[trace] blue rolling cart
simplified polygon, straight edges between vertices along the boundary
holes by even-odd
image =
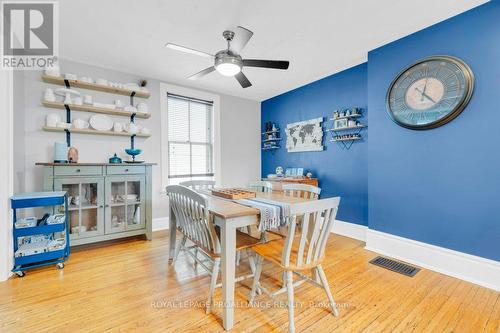
[[[68,201],[66,191],[59,191],[57,192],[38,192],[17,194],[11,197],[11,207],[13,211],[14,260],[14,266],[12,271],[21,277],[25,275],[25,270],[37,267],[51,265],[55,264],[60,269],[64,268],[64,262],[68,259],[70,252],[70,240],[68,227],[67,223],[68,219]],[[39,220],[32,218],[18,218],[18,209],[35,208],[36,207],[52,208],[53,214],[45,214],[43,218]],[[64,206],[64,214],[54,214],[60,206]],[[54,239],[55,234],[60,234],[64,234],[64,244],[61,239]]]

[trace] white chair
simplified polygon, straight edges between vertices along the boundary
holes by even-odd
[[[258,288],[272,297],[287,290],[288,298],[289,332],[295,332],[294,319],[294,287],[305,281],[309,282],[324,289],[330,303],[333,315],[338,316],[339,314],[321,264],[325,256],[325,249],[328,238],[337,213],[340,197],[310,201],[291,205],[287,239],[282,239],[263,244],[252,246],[252,250],[257,253],[257,265],[249,301],[252,305]],[[286,287],[271,293],[259,284],[259,280],[262,270],[262,264],[264,259],[278,266],[286,272]],[[319,277],[319,282],[303,273],[314,269]],[[293,282],[293,274],[299,275],[300,280]],[[301,231],[296,235],[295,231],[298,223]]]
[[[207,208],[207,201],[204,197],[187,187],[176,185],[166,186],[166,191],[169,198],[169,203],[175,215],[177,228],[183,235],[182,239],[176,247],[172,263],[173,266],[181,250],[189,255],[199,264],[210,273],[211,279],[208,299],[206,305],[206,313],[210,312],[212,305],[213,294],[215,289],[220,267],[220,256],[221,248],[219,238],[219,230],[215,226]],[[237,232],[236,247],[237,253],[259,243],[260,240],[242,232]],[[253,256],[248,256],[251,272],[255,272],[255,264]],[[236,279],[237,282],[253,276],[253,273]],[[202,254],[207,260],[199,260],[198,253]],[[190,246],[186,246],[187,239],[195,245]],[[204,264],[208,261],[212,264],[211,268]]]
[[[306,184],[292,183],[290,184],[286,184],[282,185],[282,190],[284,191],[284,195],[295,197],[299,197],[309,199],[318,199],[321,192],[321,188]]]
[[[190,188],[196,191],[197,190],[201,190],[205,189],[206,190],[213,189],[215,185],[216,182],[211,180],[190,180],[192,181],[188,181],[180,182],[179,185],[185,186]]]
[[[272,192],[273,188],[272,183],[267,181],[253,181],[248,184],[248,188],[255,191],[260,192]]]

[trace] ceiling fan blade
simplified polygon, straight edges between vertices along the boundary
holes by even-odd
[[[246,88],[252,86],[251,82],[248,79],[242,72],[239,72],[239,73],[235,75],[235,77],[242,87],[242,88]]]
[[[251,59],[244,59],[243,62],[243,66],[250,67],[258,67],[265,68],[280,69],[284,70],[288,69],[289,65],[289,61],[266,60]]]
[[[187,53],[201,56],[211,58],[215,57],[214,56],[205,52],[193,49],[179,45],[171,43],[167,43],[165,46],[169,48],[174,50],[183,52]]]
[[[215,67],[213,66],[210,67],[205,69],[187,78],[190,80],[196,80],[214,71],[215,69]]]
[[[238,26],[235,32],[235,35],[233,39],[230,44],[230,50],[237,54],[240,54],[242,50],[246,45],[250,39],[253,35],[253,32],[243,27],[239,26]]]

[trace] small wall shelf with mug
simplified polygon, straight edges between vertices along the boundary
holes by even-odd
[[[349,150],[354,142],[362,140],[361,131],[367,127],[358,120],[363,117],[362,109],[358,107],[353,107],[346,109],[334,111],[333,116],[329,119],[333,121],[332,128],[328,129],[332,136],[331,142],[339,142],[343,148]]]
[[[280,135],[280,130],[278,126],[274,123],[272,122],[266,122],[265,125],[265,131],[261,133],[262,135],[262,149],[263,151],[270,150],[272,151],[280,148],[280,144],[279,144],[282,139]]]

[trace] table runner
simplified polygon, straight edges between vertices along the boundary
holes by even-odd
[[[198,192],[218,199],[230,201],[243,205],[258,209],[260,212],[260,220],[258,228],[261,231],[276,229],[286,225],[290,214],[290,204],[265,198],[254,198],[233,200],[213,195],[210,190],[200,189]]]

